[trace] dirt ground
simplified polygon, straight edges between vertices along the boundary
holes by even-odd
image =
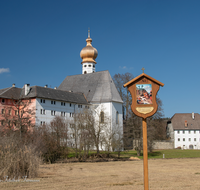
[[[19,190],[23,189],[34,190],[57,190],[70,189],[83,190],[89,189],[93,190],[102,189],[120,190],[125,189],[142,190],[144,189],[143,182],[143,159],[138,161],[129,161],[107,162],[85,163],[68,163],[47,165],[47,164],[41,165],[39,176],[40,177],[28,182],[0,182],[0,189],[13,190]],[[200,190],[200,158],[195,158],[191,159],[157,159],[148,161],[149,169],[149,189],[154,190]]]

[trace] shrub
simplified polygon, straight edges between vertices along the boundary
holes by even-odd
[[[40,162],[40,158],[39,154],[34,148],[29,145],[23,145],[22,141],[13,134],[14,135],[8,136],[1,136],[0,147],[0,177],[2,180],[6,176],[8,176],[8,178],[21,178],[24,176],[31,177],[35,177],[37,176]]]

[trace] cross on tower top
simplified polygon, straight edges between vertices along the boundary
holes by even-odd
[[[88,28],[88,39],[90,36],[90,28]]]
[[[141,70],[143,71],[143,74],[145,69],[143,66]]]

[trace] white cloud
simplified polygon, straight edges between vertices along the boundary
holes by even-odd
[[[8,72],[10,72],[10,69],[8,68],[0,68],[0,74]]]
[[[128,68],[127,66],[119,66],[119,68],[125,70],[130,70],[134,68],[132,67]]]

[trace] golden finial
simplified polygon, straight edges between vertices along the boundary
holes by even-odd
[[[143,74],[145,69],[143,66],[141,70],[143,71]]]

